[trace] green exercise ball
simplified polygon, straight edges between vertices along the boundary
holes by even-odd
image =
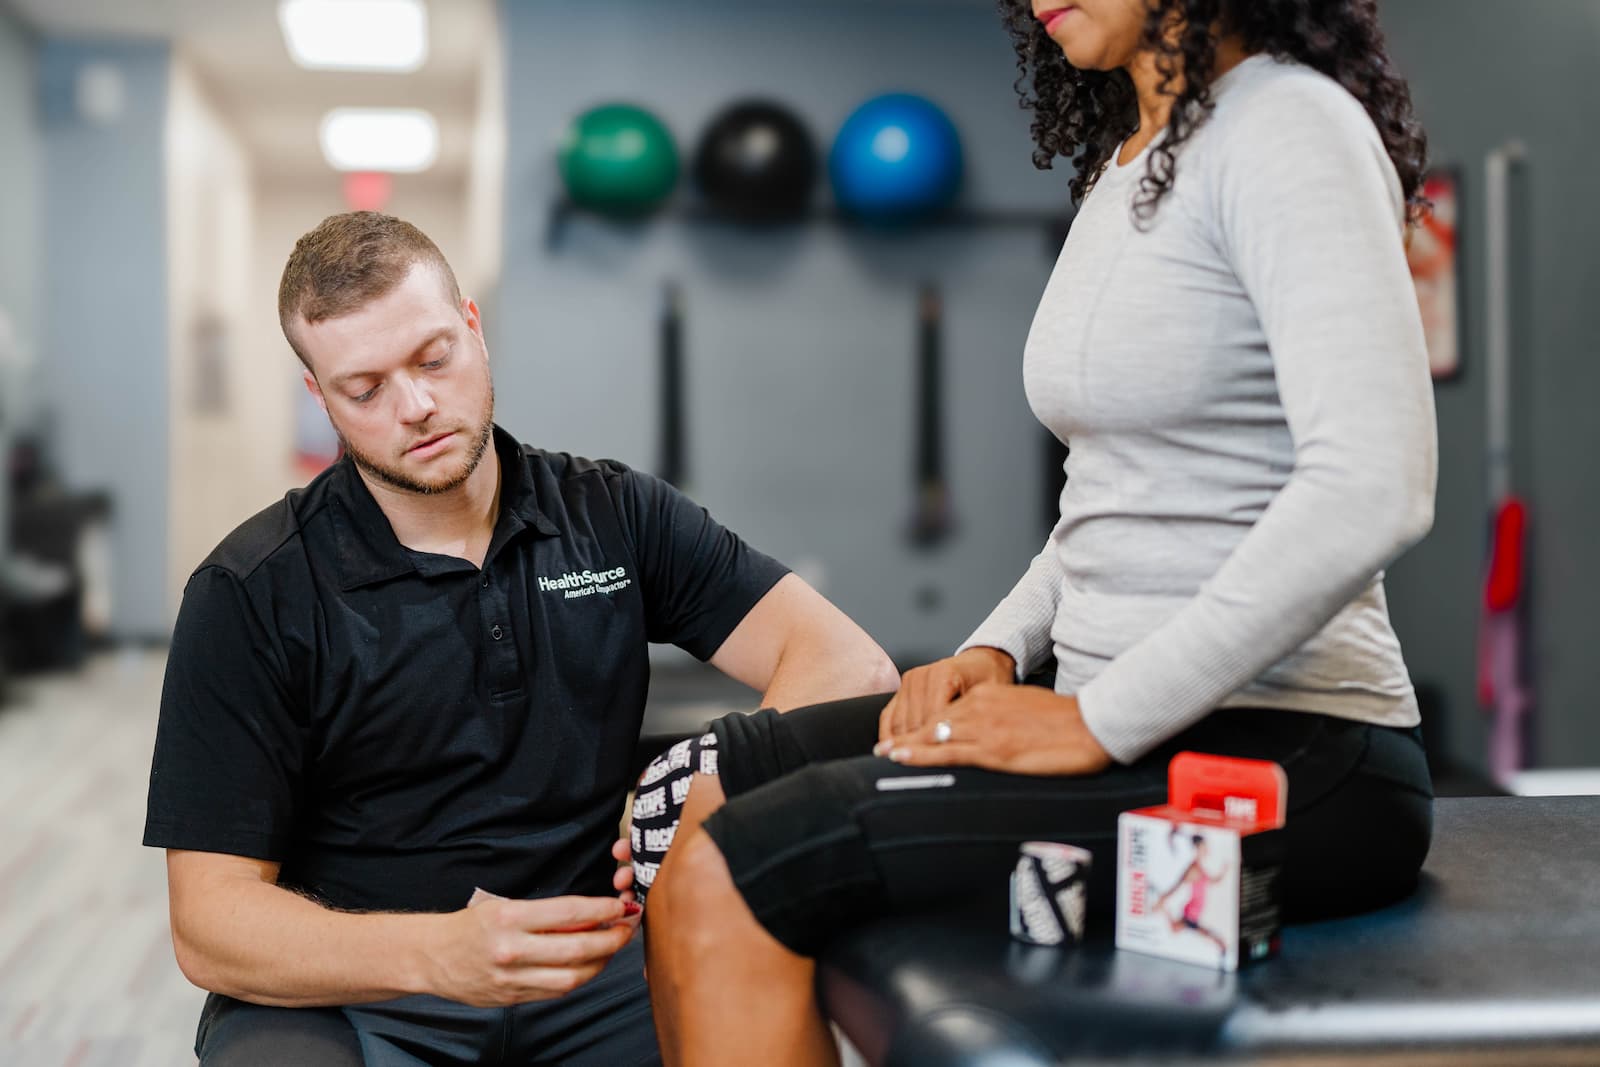
[[[592,108],[576,117],[564,132],[559,149],[559,166],[570,200],[585,208],[615,215],[641,215],[658,206],[671,192],[678,178],[679,158],[671,134],[660,120],[643,108],[619,103]]]

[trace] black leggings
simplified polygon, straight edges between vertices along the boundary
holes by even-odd
[[[1219,710],[1133,764],[1082,777],[1027,777],[969,768],[916,768],[869,755],[886,695],[792,710],[728,716],[715,723],[721,783],[729,802],[704,824],[754,915],[773,936],[796,952],[813,956],[838,931],[878,916],[914,908],[968,904],[1004,915],[1008,876],[1024,839],[1059,840],[1094,852],[1089,888],[1090,921],[1103,925],[1114,909],[1116,821],[1120,812],[1165,801],[1168,760],[1182,749],[1272,760],[1283,766],[1289,782],[1283,896],[1286,918],[1310,919],[1365,910],[1400,899],[1414,888],[1431,836],[1432,790],[1419,733],[1270,708]]]

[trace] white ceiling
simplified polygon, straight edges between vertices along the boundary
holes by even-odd
[[[432,0],[429,4],[429,56],[421,70],[410,74],[316,72],[303,70],[289,59],[277,22],[275,0],[8,0],[20,17],[42,33],[169,40],[192,63],[217,106],[246,144],[258,176],[270,180],[326,179],[332,174],[317,145],[320,117],[335,106],[402,106],[427,108],[439,119],[441,139],[439,160],[426,177],[436,181],[459,181],[464,177],[477,105],[480,55],[499,46],[493,0]]]
[[[320,117],[335,106],[400,106],[428,108],[439,120],[441,139],[439,160],[427,174],[406,179],[453,182],[464,180],[477,105],[480,56],[498,45],[494,0],[428,0],[430,40],[429,59],[417,73],[405,74],[310,72],[290,61],[276,19],[276,0],[1,0],[38,31],[48,34],[169,40],[191,62],[225,118],[242,137],[259,177],[279,181],[327,180],[331,174],[316,140]],[[996,0],[800,0],[809,7],[856,6],[992,9]],[[731,5],[791,3],[795,0],[723,0]]]

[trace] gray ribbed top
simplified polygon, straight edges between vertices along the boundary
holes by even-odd
[[[1129,210],[1147,159],[1109,166],[1081,207],[1038,307],[1025,350],[1024,385],[1035,416],[1071,447],[1058,524],[1020,582],[964,645],[999,646],[1017,659],[1019,677],[1057,659],[1057,692],[1078,695],[1089,728],[1116,759],[1129,762],[1220,706],[1268,706],[1401,726],[1419,721],[1415,697],[1387,614],[1381,571],[1431,525],[1436,469],[1434,407],[1420,318],[1402,244],[1404,210],[1397,175],[1364,108],[1333,80],[1302,66],[1255,56],[1216,82],[1214,114],[1179,151],[1176,184],[1142,231]]]

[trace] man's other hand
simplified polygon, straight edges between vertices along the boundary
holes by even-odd
[[[437,995],[476,1007],[497,1007],[556,998],[574,990],[598,975],[610,959],[633,938],[639,923],[639,907],[630,900],[572,896],[518,901],[479,891],[466,909],[444,916],[443,935],[429,953],[435,970],[431,984]]]

